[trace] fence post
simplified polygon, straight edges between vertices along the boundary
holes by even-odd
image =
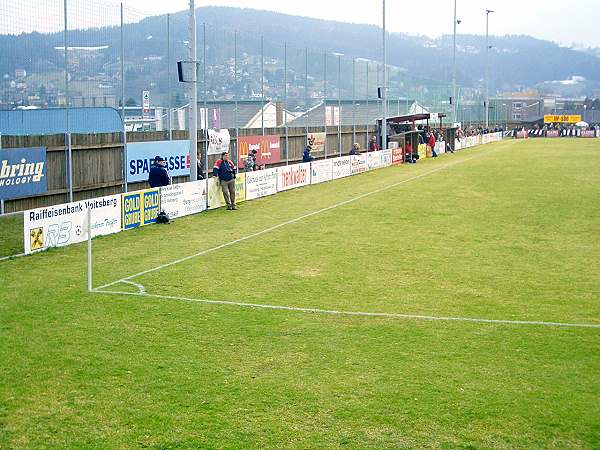
[[[328,147],[327,142],[327,52],[324,52],[324,91],[323,95],[324,101],[324,117],[325,121],[324,128],[325,132],[324,149],[324,156],[326,160],[327,158]]]
[[[123,184],[124,192],[128,192],[127,169],[127,138],[125,110],[125,83],[124,60],[124,15],[123,2],[120,5],[120,37],[121,41],[120,56],[121,84],[121,107],[122,129],[122,142],[123,146],[122,157],[122,164]]]
[[[6,212],[5,211],[4,199],[0,199],[0,215],[2,215]],[[2,135],[0,132],[0,151],[2,148]]]
[[[284,120],[285,134],[286,156],[286,165],[290,164],[289,163],[289,140],[287,118],[287,98],[288,94],[287,79],[287,41],[284,44]]]
[[[72,148],[71,133],[69,132],[65,134],[65,141],[67,153],[67,160],[66,164],[67,168],[67,172],[68,194],[69,202],[73,202],[73,181],[72,158]]]

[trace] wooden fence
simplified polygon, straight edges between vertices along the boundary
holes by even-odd
[[[119,132],[110,134],[72,135],[71,140],[73,172],[73,197],[75,201],[124,192],[123,167],[123,149],[122,136]],[[64,134],[43,136],[1,136],[1,148],[5,149],[27,147],[47,147],[47,175],[48,191],[45,195],[9,200],[5,200],[5,212],[8,213],[68,202],[69,193],[68,182],[67,152]],[[287,161],[291,164],[301,161],[306,139],[306,128],[288,128],[288,136],[289,150],[286,146],[285,132],[283,128],[266,128],[264,134],[281,135],[280,144],[282,159],[281,165]],[[341,130],[342,153],[347,155],[355,141],[366,147],[367,131],[371,135],[376,133],[376,126],[343,126]],[[127,143],[164,140],[169,138],[166,132],[134,132],[127,134]],[[329,127],[327,131],[327,156],[339,155],[338,127]],[[237,156],[237,137],[234,130],[230,130],[231,135],[230,154]],[[145,181],[138,183],[129,183],[127,190],[131,191],[149,187]],[[239,129],[239,136],[260,135],[260,130],[252,129]],[[173,131],[173,139],[188,139],[188,131]],[[202,135],[198,140],[198,151],[201,156],[206,143]],[[309,127],[309,133],[324,132],[323,127]],[[215,157],[209,156],[208,164],[203,164],[210,169],[214,163]],[[178,177],[173,182],[185,182],[188,177]]]

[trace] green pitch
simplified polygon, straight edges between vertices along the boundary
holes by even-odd
[[[239,212],[220,210],[94,240],[94,285],[104,292],[86,293],[85,244],[0,263],[0,447],[17,448],[436,448],[599,448],[600,436],[600,147],[594,140],[550,140],[506,141],[402,167],[393,167],[241,204]]]

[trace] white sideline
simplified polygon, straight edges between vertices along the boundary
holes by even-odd
[[[155,298],[169,300],[177,300],[207,304],[235,306],[242,307],[262,309],[277,310],[331,315],[350,316],[377,317],[397,319],[406,319],[436,321],[446,321],[480,323],[488,324],[521,325],[555,327],[582,328],[600,329],[600,324],[565,323],[557,322],[514,320],[490,319],[446,316],[436,316],[409,314],[375,312],[343,311],[272,305],[257,304],[240,302],[199,299],[143,293],[138,293],[114,291],[101,291],[95,290],[94,292],[105,294],[134,296]]]
[[[407,179],[352,198],[284,222],[266,229],[243,237],[199,252],[171,262],[149,269],[140,272],[100,286],[93,290],[96,291],[124,282],[126,282],[137,277],[169,267],[189,260],[236,244],[251,239],[305,219],[342,206],[352,203],[369,196],[392,189],[400,185],[411,182],[448,168],[471,160],[486,155],[496,150],[490,150],[490,151],[478,154],[425,172],[421,174]]]

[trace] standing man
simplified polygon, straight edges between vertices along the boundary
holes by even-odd
[[[166,166],[166,160],[160,156],[155,156],[153,165],[150,170],[148,180],[151,187],[152,188],[167,186],[171,184],[171,179],[167,171]]]
[[[216,161],[213,170],[213,175],[218,178],[228,210],[236,210],[237,208],[235,201],[235,185],[236,171],[237,169],[235,165],[229,158],[228,152],[223,152],[220,159]]]

